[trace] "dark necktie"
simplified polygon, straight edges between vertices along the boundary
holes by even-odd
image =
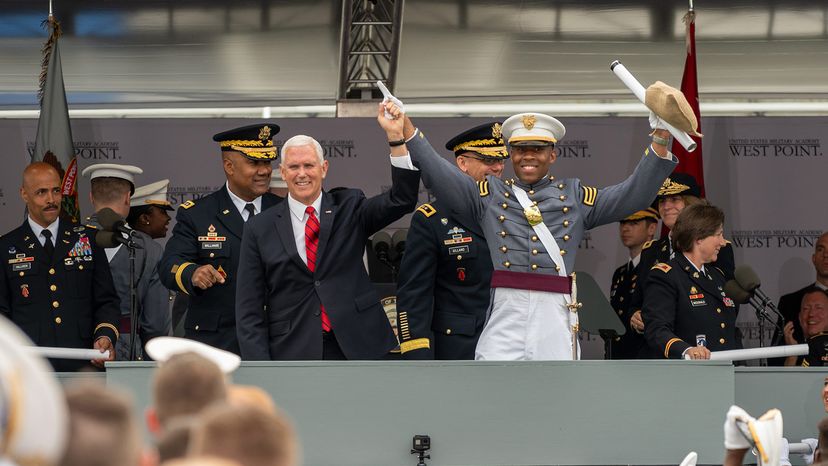
[[[255,207],[253,203],[247,203],[244,208],[249,214],[246,221],[249,221],[252,217],[256,215],[255,212]]]
[[[45,239],[44,246],[43,246],[46,252],[49,259],[52,260],[54,253],[54,246],[52,242],[52,233],[49,229],[45,229],[40,233]]]
[[[312,206],[308,206],[305,211],[308,217],[305,227],[305,236],[307,263],[308,268],[311,272],[315,272],[315,266],[317,255],[318,240],[320,229],[320,225],[318,219]],[[331,324],[328,316],[324,308],[324,305],[320,305],[321,317],[321,323],[323,331],[327,332],[331,332]]]

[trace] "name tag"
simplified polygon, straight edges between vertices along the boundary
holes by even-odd
[[[32,264],[30,263],[16,263],[18,264],[13,264],[13,271],[31,270]]]
[[[201,245],[202,245],[202,249],[222,249],[222,243],[220,242],[202,242]]]
[[[453,255],[465,253],[469,253],[470,250],[469,246],[465,245],[467,246],[459,246],[451,247],[447,250],[449,255]]]

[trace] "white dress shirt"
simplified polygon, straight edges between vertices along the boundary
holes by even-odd
[[[309,216],[306,213],[306,205],[296,200],[288,193],[287,201],[290,212],[290,217],[296,245],[297,251],[303,262],[307,264],[307,259],[305,237],[305,226]],[[311,204],[314,209],[315,214],[321,225],[320,211],[322,194],[320,193],[318,197]]]
[[[35,236],[38,240],[41,246],[44,246],[46,238],[42,234],[43,231],[47,229],[52,233],[51,241],[53,246],[57,245],[56,244],[56,240],[58,236],[59,226],[59,219],[57,219],[45,228],[36,223],[31,217],[32,216],[27,216],[28,221],[31,229]]]
[[[242,199],[233,193],[229,187],[229,183],[226,181],[226,187],[232,202],[237,209],[240,214],[245,222],[247,221],[250,214],[245,208],[246,204],[251,203],[254,205],[255,214],[261,213],[262,197],[260,196],[249,202]]]

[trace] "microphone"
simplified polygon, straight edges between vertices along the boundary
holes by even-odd
[[[104,231],[111,232],[119,232],[131,236],[135,235],[135,230],[134,230],[127,226],[124,219],[110,208],[103,208],[97,212],[97,219]]]
[[[737,303],[742,304],[748,303],[750,300],[750,294],[741,287],[738,282],[734,280],[730,280],[725,283],[724,288],[725,293]]]
[[[121,235],[110,231],[100,230],[96,232],[95,240],[97,245],[103,248],[113,248],[121,244],[128,244],[129,240]]]
[[[785,320],[772,301],[760,288],[761,282],[755,271],[749,265],[743,265],[736,268],[734,274],[735,280],[743,290],[750,294],[751,299],[757,303],[754,307],[758,306],[771,310],[784,321]]]
[[[372,239],[372,247],[377,258],[381,263],[389,263],[389,253],[391,248],[392,238],[386,231],[380,231],[375,233]]]
[[[408,229],[399,229],[392,235],[391,240],[394,252],[397,260],[401,260],[405,250]]]

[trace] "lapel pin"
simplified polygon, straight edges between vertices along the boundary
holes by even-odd
[[[332,211],[330,210],[326,210],[325,213],[328,214],[332,213]]]
[[[226,209],[222,212],[225,215],[227,215],[230,211]]]

